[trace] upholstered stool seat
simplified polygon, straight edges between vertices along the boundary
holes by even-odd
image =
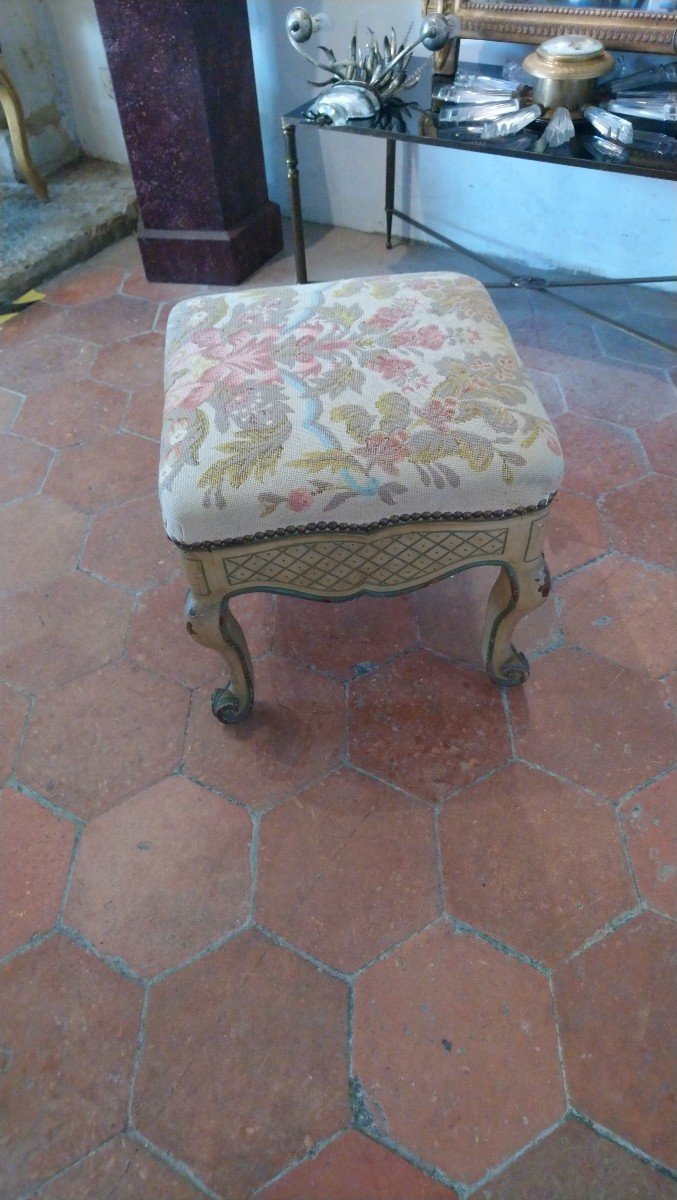
[[[498,682],[520,682],[526,675],[526,659],[511,647],[509,635],[517,619],[547,595],[547,572],[542,556],[543,523],[563,470],[557,437],[486,290],[472,278],[446,273],[423,273],[264,289],[193,298],[174,307],[167,330],[166,395],[160,470],[160,495],[167,534],[182,550],[189,580],[188,627],[202,642],[220,650],[231,670],[231,686],[215,695],[215,712],[224,721],[240,720],[251,707],[254,681],[244,638],[227,605],[229,595],[262,588],[324,599],[345,599],[363,594],[393,594],[443,577],[466,566],[492,562],[503,568],[490,602],[484,652],[490,673]]]

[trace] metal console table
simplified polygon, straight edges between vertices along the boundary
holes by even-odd
[[[315,128],[335,134],[378,138],[386,141],[385,193],[386,247],[391,248],[392,223],[395,217],[435,238],[449,248],[459,251],[504,277],[505,282],[485,284],[490,288],[520,287],[544,290],[601,285],[676,282],[677,276],[646,276],[623,278],[584,277],[564,278],[546,277],[540,274],[516,276],[495,261],[463,246],[395,207],[395,172],[397,143],[402,142],[436,146],[447,149],[554,163],[565,166],[677,180],[677,161],[658,158],[630,147],[619,152],[619,157],[610,162],[595,156],[591,127],[578,127],[574,139],[566,145],[544,153],[517,147],[514,139],[488,141],[459,139],[452,127],[441,125],[432,109],[430,83],[423,83],[406,95],[407,103],[393,104],[373,119],[357,121],[341,126],[322,124],[308,116],[312,100],[286,114],[282,119],[290,193],[297,282],[304,283],[308,281],[296,133],[298,128]],[[668,343],[635,329],[559,294],[559,300],[619,328],[624,329],[658,346],[673,349]],[[478,64],[460,64],[459,70],[498,74],[497,67]],[[656,129],[657,124],[634,120],[635,128]],[[660,130],[675,136],[677,128],[661,124]]]

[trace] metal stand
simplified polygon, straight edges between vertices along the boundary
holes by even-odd
[[[385,191],[386,235],[386,249],[392,249],[392,225],[394,210],[396,152],[396,140],[389,138],[386,144],[386,168]]]
[[[293,231],[297,283],[304,284],[308,282],[301,201],[295,126],[282,119],[282,126],[285,139],[287,172],[290,194],[292,227]]]

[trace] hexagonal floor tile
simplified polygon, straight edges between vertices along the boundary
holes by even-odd
[[[640,444],[632,431],[606,421],[590,418],[578,413],[566,413],[554,421],[562,449],[565,467],[564,485],[571,492],[583,492],[593,498],[614,487],[630,482],[647,474],[647,463]]]
[[[133,616],[127,646],[127,655],[133,662],[192,687],[222,680],[225,670],[223,660],[213,651],[203,647],[187,633],[184,612],[187,584],[183,575],[176,580],[150,589],[144,593]],[[263,593],[254,593],[234,598],[229,607],[245,629],[250,652],[254,658],[270,650],[273,628],[273,597]]]
[[[82,338],[102,346],[107,346],[151,330],[156,310],[156,304],[143,300],[117,294],[109,297],[90,301],[73,306],[65,313],[62,325],[62,329],[65,334]]]
[[[22,404],[22,396],[5,388],[0,386],[0,430],[5,433],[12,426]]]
[[[476,567],[419,590],[415,595],[421,641],[427,649],[475,666],[482,666],[481,643],[487,600],[497,574],[495,567]],[[549,598],[543,605],[520,622],[515,637],[516,644],[528,655],[541,653],[557,644],[562,638],[553,598]]]
[[[80,445],[65,448],[58,454],[47,479],[44,491],[88,512],[94,512],[115,503],[140,497],[155,491],[157,486],[158,450],[156,444],[148,439],[125,433],[116,433]]]
[[[17,766],[19,780],[66,809],[87,818],[97,815],[148,785],[172,773],[180,759],[189,702],[188,691],[173,683],[161,680],[122,661],[90,673],[42,696],[33,709]]]
[[[561,415],[567,410],[561,387],[557,378],[554,374],[533,368],[528,368],[527,373],[535,387],[542,404],[551,419]]]
[[[515,762],[446,803],[440,817],[441,848],[447,911],[466,923],[487,932],[529,956],[549,965],[567,956],[600,928],[638,903],[625,863],[618,826],[611,806],[543,773]]]
[[[456,1180],[472,1181],[499,1163],[563,1115],[565,1105],[549,987],[546,976],[473,937],[454,933],[444,922],[410,940],[390,957],[370,968],[357,980],[355,1004],[355,1069],[376,1124],[403,1145]]]
[[[482,673],[452,664],[426,651],[418,651],[352,682],[349,697],[349,754],[352,763],[434,804],[447,797],[452,790],[467,784],[508,759],[510,750],[499,689]]]
[[[0,844],[0,910],[2,914],[0,925],[0,957],[24,944],[34,935],[52,927],[58,915],[70,864],[75,831],[71,823],[54,815],[26,795],[8,787],[0,793],[0,823],[3,835]]]
[[[625,665],[659,677],[677,665],[677,577],[648,568],[617,555],[612,555],[560,581],[557,586],[557,595],[561,603],[562,624],[568,641]]]
[[[648,1164],[607,1139],[599,1136],[576,1120],[569,1120],[508,1167],[496,1178],[473,1194],[473,1200],[546,1200],[609,1200],[673,1200],[677,1194],[677,1185]]]
[[[677,919],[677,806],[675,802],[677,795],[677,774],[672,773],[624,803],[622,814],[630,855],[638,886],[643,897],[652,907]]]
[[[66,682],[119,656],[123,648],[132,608],[131,597],[76,570],[71,574],[0,600],[0,674],[8,681],[36,693]]]
[[[1,331],[1,339],[0,344],[2,348],[19,345],[23,343],[34,342],[53,334],[58,334],[61,328],[63,320],[63,315],[62,311],[47,304],[34,303],[24,308],[9,322],[3,324]]]
[[[545,555],[552,575],[555,576],[595,559],[609,550],[609,544],[603,524],[594,500],[587,496],[561,491],[555,499],[548,521],[545,539]]]
[[[666,367],[677,366],[677,352],[660,347],[621,329],[600,323],[596,328],[595,333],[604,355],[610,358],[633,364],[647,365],[651,367]],[[674,320],[666,325],[666,333],[671,332],[673,339],[676,327]]]
[[[659,685],[643,674],[612,664],[604,659],[569,648],[557,650],[534,663],[529,680],[522,689],[511,689],[509,698],[518,755],[611,799],[618,799],[633,788],[668,769],[674,757],[674,729],[671,716],[664,706]]]
[[[96,354],[96,347],[88,341],[82,341],[69,337],[51,335],[41,339],[38,354],[34,342],[27,342],[14,346],[0,347],[0,376],[5,387],[25,395],[47,389],[52,385],[84,378],[88,373]]]
[[[159,303],[164,302],[176,303],[180,300],[200,293],[204,290],[202,286],[197,284],[155,283],[147,280],[143,267],[138,267],[130,272],[126,277],[121,291],[126,295],[134,296],[155,301]]]
[[[340,770],[263,817],[260,833],[256,912],[257,920],[309,953],[339,970],[354,971],[395,943],[431,922],[440,912],[435,863],[433,811],[354,771]]]
[[[252,713],[242,725],[225,728],[211,713],[211,689],[201,690],[194,694],[186,744],[185,759],[187,774],[257,809],[265,809],[338,766],[341,760],[344,737],[344,700],[342,688],[338,683],[276,656],[260,660],[255,667],[256,700]]]
[[[14,432],[58,448],[72,445],[113,432],[122,420],[128,400],[126,393],[118,388],[109,387],[89,379],[73,382],[57,383],[51,388],[28,395],[14,426]]]
[[[416,640],[412,597],[408,595],[385,599],[367,597],[344,603],[326,604],[289,597],[280,597],[277,604],[275,627],[275,645],[281,653],[291,654],[303,662],[343,679],[349,678],[360,665],[381,663],[412,646]]]
[[[555,974],[555,993],[566,1068],[573,1104],[586,1115],[672,1168],[677,1167],[677,1123],[674,1118],[674,994],[677,933],[674,923],[652,914],[641,915],[561,967]]]
[[[260,1192],[261,1200],[338,1200],[397,1200],[404,1196],[408,1200],[455,1200],[456,1192],[451,1188],[437,1182],[382,1145],[354,1130],[349,1130],[327,1146],[316,1156],[300,1165]]]
[[[205,1195],[163,1162],[126,1137],[121,1137],[106,1145],[35,1193],[35,1200],[119,1200],[200,1200]]]
[[[103,348],[97,353],[91,372],[93,378],[102,382],[132,391],[138,388],[161,385],[163,376],[164,354],[164,338],[159,334],[149,332]]]
[[[593,331],[593,322],[587,317],[581,320],[576,313],[563,315],[560,309],[551,316],[541,315],[537,322],[532,319],[513,326],[512,333],[519,355],[528,367],[552,373],[562,378],[582,363],[601,357],[601,352]]]
[[[609,494],[601,502],[603,515],[613,545],[622,552],[673,569],[677,560],[677,526],[674,520],[674,514],[677,509],[677,480],[661,475],[654,475]]]
[[[632,427],[645,422],[649,413],[657,420],[677,411],[677,394],[662,371],[653,371],[645,367],[616,364],[605,359],[596,362],[583,359],[560,376],[560,382],[569,408],[596,417]]]
[[[656,471],[667,475],[677,475],[677,413],[660,421],[640,425],[637,429],[637,433],[647,455],[652,468]]]
[[[44,479],[52,457],[52,451],[48,448],[12,434],[0,434],[0,504],[33,494],[39,489]]]
[[[142,989],[111,971],[105,964],[61,937],[53,937],[38,947],[7,962],[0,971],[5,1062],[0,1079],[0,1102],[4,1114],[0,1146],[0,1186],[5,1196],[16,1196],[48,1178],[123,1129],[141,1014]]]
[[[84,933],[96,948],[112,956],[124,958],[140,975],[149,976],[182,962],[245,922],[249,911],[251,886],[249,859],[251,821],[247,814],[217,795],[177,775],[162,781],[90,822],[82,837],[64,916],[66,923]]]
[[[0,580],[0,591],[10,592],[54,579],[58,576],[73,570],[81,548],[87,519],[85,515],[58,500],[41,494],[20,501],[0,509],[0,561],[3,565]]]
[[[110,297],[118,291],[124,279],[124,272],[121,268],[111,267],[96,267],[91,262],[84,266],[79,266],[58,276],[56,280],[45,285],[48,304],[62,306],[75,306]]]
[[[28,698],[1,683],[0,684],[0,728],[2,732],[0,739],[0,783],[4,782],[11,772],[29,706]]]
[[[349,1118],[347,1076],[347,988],[290,952],[275,945],[254,930],[235,937],[227,946],[156,985],[151,992],[144,1047],[135,1095],[135,1126],[155,1143],[189,1164],[210,1186],[232,1200],[243,1200],[292,1161],[308,1152],[316,1142],[347,1125]]]
[[[132,394],[122,423],[124,429],[128,430],[158,441],[161,435],[164,405],[164,395],[161,375],[156,382],[150,385],[135,389]]]
[[[158,499],[155,492],[142,498],[130,501],[99,513],[93,520],[82,556],[82,566],[119,585],[138,590],[163,582],[173,576],[180,568],[179,552],[168,539],[163,527]]]

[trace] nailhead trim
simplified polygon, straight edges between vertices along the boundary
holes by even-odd
[[[350,532],[367,532],[392,525],[426,522],[449,521],[472,521],[509,519],[541,511],[550,505],[557,493],[552,493],[535,505],[520,507],[510,510],[501,510],[484,512],[418,513],[387,517],[368,524],[347,524],[335,522],[312,522],[302,526],[291,526],[259,532],[238,538],[187,544],[173,538],[169,539],[183,551],[207,551],[241,545],[272,538],[319,533],[327,531]]]

